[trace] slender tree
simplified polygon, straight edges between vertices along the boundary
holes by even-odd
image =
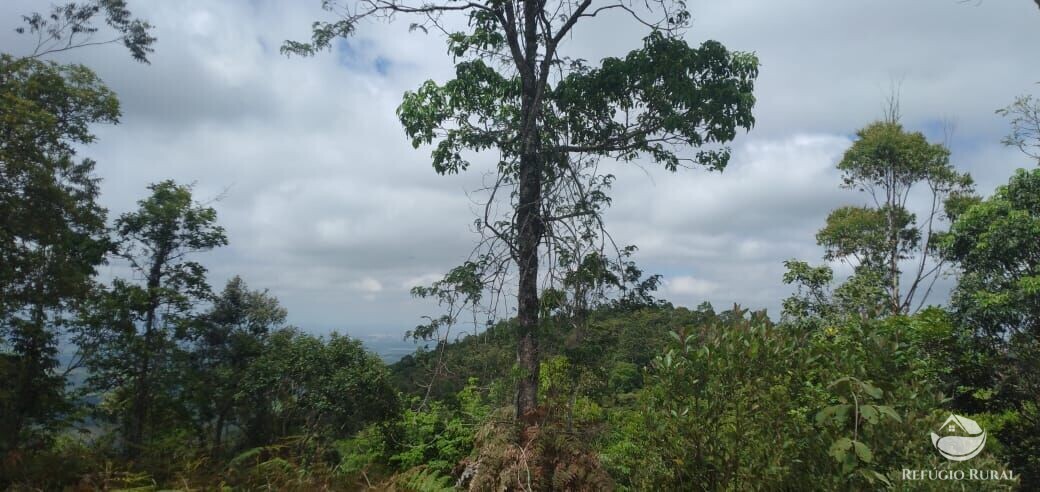
[[[150,186],[151,195],[139,202],[139,210],[124,214],[116,220],[115,229],[118,236],[118,256],[128,264],[135,277],[143,280],[142,285],[117,278],[106,293],[100,295],[86,320],[78,341],[87,354],[91,386],[96,390],[113,393],[112,397],[123,403],[116,408],[126,408],[122,416],[128,452],[135,452],[144,442],[157,400],[169,394],[164,385],[177,375],[172,372],[177,340],[185,338],[196,304],[211,297],[203,266],[188,257],[227,244],[224,229],[216,224],[216,210],[193,202],[191,188],[168,180]]]
[[[516,400],[517,417],[533,415],[538,403],[540,304],[539,272],[554,265],[556,255],[571,239],[595,240],[574,227],[574,221],[589,217],[601,228],[600,213],[610,200],[604,191],[613,177],[598,174],[598,161],[604,157],[629,162],[645,156],[670,170],[697,165],[721,171],[731,155],[722,145],[736,137],[737,129],[752,127],[753,83],[758,71],[758,60],[751,54],[730,52],[714,40],[692,48],[681,37],[691,19],[683,1],[655,0],[643,3],[564,0],[554,2],[361,0],[350,2],[323,1],[324,8],[339,17],[335,21],[315,23],[311,42],[286,41],[282,52],[309,55],[331,46],[338,38],[352,35],[365,20],[413,16],[413,28],[444,33],[456,65],[455,78],[445,83],[427,81],[417,91],[407,93],[397,113],[414,146],[433,144],[433,168],[440,174],[454,174],[469,168],[468,151],[495,151],[500,156],[495,172],[490,176],[485,214],[476,224],[486,236],[477,262],[492,289],[500,288],[510,264],[515,266],[519,379]],[[649,31],[641,47],[620,58],[605,58],[598,67],[566,56],[562,50],[578,23],[613,14],[625,15]],[[467,22],[464,30],[449,27],[448,20]],[[687,154],[688,148],[707,147]],[[497,198],[509,204],[499,208]]]
[[[885,121],[876,122],[857,132],[858,138],[846,152],[837,167],[843,172],[843,186],[866,193],[870,200],[870,205],[840,207],[828,216],[826,226],[817,233],[817,242],[826,248],[826,259],[852,261],[858,273],[872,275],[879,279],[886,290],[888,309],[893,314],[907,313],[916,299],[918,309],[924,303],[943,265],[939,250],[940,226],[945,217],[945,206],[949,199],[971,194],[972,182],[970,176],[957,172],[949,161],[949,151],[944,145],[930,143],[920,132],[908,132],[892,117]],[[908,209],[914,188],[925,188],[930,203],[920,219]],[[908,260],[914,261],[908,284],[902,285],[903,263]]]

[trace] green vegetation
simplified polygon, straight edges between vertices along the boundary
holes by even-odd
[[[151,185],[135,210],[108,222],[91,159],[78,159],[94,124],[118,122],[119,102],[89,68],[39,60],[44,54],[72,49],[100,15],[140,62],[152,51],[148,23],[133,19],[122,1],[98,0],[24,18],[41,42],[29,57],[0,56],[0,487],[16,490],[361,490],[920,490],[1037,489],[1040,478],[1040,169],[1020,170],[987,198],[976,197],[970,177],[954,168],[948,148],[902,126],[894,115],[864,127],[839,163],[844,186],[864,192],[873,205],[839,207],[815,236],[828,260],[851,264],[851,276],[837,280],[832,267],[791,258],[783,281],[794,289],[778,319],[738,306],[719,312],[707,302],[691,310],[654,297],[660,277],[646,275],[630,260],[635,248],[612,246],[601,225],[613,176],[596,174],[598,160],[647,157],[673,171],[689,162],[721,171],[737,129],[751,128],[756,58],[710,41],[695,49],[674,35],[690,21],[683,2],[660,2],[669,14],[651,26],[641,48],[593,67],[556,51],[577,21],[593,17],[590,1],[565,2],[573,11],[549,18],[543,5],[499,1],[428,7],[426,19],[462,10],[470,30],[448,35],[457,78],[406,94],[398,114],[414,145],[434,144],[433,165],[440,174],[463,171],[469,151],[499,151],[497,181],[513,219],[486,215],[476,222],[488,240],[473,259],[412,294],[436,300],[446,312],[408,334],[431,345],[389,366],[348,336],[315,337],[287,324],[289,314],[274,296],[234,276],[219,293],[212,290],[200,258],[230,241],[214,209],[197,201],[192,187],[167,180]],[[947,461],[927,438],[952,412],[976,420],[988,433],[984,453],[967,462]],[[450,339],[461,314],[480,311],[501,286],[514,268],[519,312],[508,320],[492,316],[485,330]],[[376,10],[317,25],[312,43],[286,43],[290,52],[314,54],[370,16],[415,13],[394,2],[362,2]],[[1036,103],[1026,96],[1002,111],[1013,119],[1007,143],[1036,158]],[[905,481],[906,470],[971,471],[1014,470],[1013,479],[967,482]],[[931,284],[943,269],[959,273],[951,305],[925,307]],[[103,281],[96,269],[109,261],[126,267],[124,274]],[[929,195],[924,210],[914,210],[908,197],[916,185]],[[63,340],[76,351],[71,364],[62,368],[58,356]]]
[[[58,336],[54,329],[67,323],[67,314],[88,293],[97,267],[104,262],[111,245],[105,236],[105,211],[97,204],[98,186],[92,174],[95,163],[89,159],[77,160],[76,145],[91,142],[90,124],[117,121],[119,114],[117,99],[87,67],[62,65],[0,54],[0,121],[4,122],[0,142],[0,160],[3,164],[0,182],[0,211],[4,219],[0,233],[0,311],[4,340],[3,362],[5,385],[0,443],[5,449],[20,443],[41,440],[49,430],[61,425],[61,414],[67,411],[63,378],[57,375]]]

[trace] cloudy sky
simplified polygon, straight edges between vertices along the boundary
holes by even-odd
[[[114,216],[133,208],[149,183],[169,178],[196,183],[198,199],[224,198],[215,203],[231,246],[202,257],[215,287],[238,273],[254,288],[268,288],[289,309],[291,322],[309,331],[398,336],[437,308],[409,297],[408,288],[431,279],[464,260],[474,245],[472,201],[466,195],[480,184],[480,172],[450,177],[436,176],[429,163],[429,148],[412,149],[394,113],[403,93],[427,79],[448,80],[453,70],[442,37],[408,32],[408,22],[365,24],[355,38],[313,59],[288,59],[277,52],[284,39],[306,39],[312,20],[327,19],[316,0],[184,0],[180,1],[130,0],[132,11],[156,25],[157,46],[150,65],[135,64],[120,46],[81,49],[57,60],[82,62],[95,69],[119,95],[123,105],[122,125],[96,128],[100,140],[83,152],[98,161],[104,203]],[[781,281],[784,259],[799,258],[819,262],[822,253],[812,237],[833,207],[865,203],[865,197],[838,188],[839,176],[834,167],[856,129],[879,117],[890,86],[900,84],[904,124],[941,141],[945,122],[953,122],[953,162],[974,175],[981,191],[988,194],[1017,168],[1032,165],[1019,154],[998,144],[1008,124],[993,112],[1020,94],[1040,92],[1040,11],[1031,0],[861,0],[717,1],[689,1],[695,20],[687,41],[719,40],[731,49],[756,52],[763,63],[757,85],[756,127],[733,144],[735,155],[724,174],[690,171],[672,174],[651,166],[612,166],[618,177],[608,226],[619,243],[639,245],[637,260],[646,271],[664,274],[663,298],[691,307],[707,299],[719,308],[737,302],[778,315],[779,301],[791,291]],[[646,32],[622,16],[599,19],[577,28],[565,54],[595,60],[635,49]],[[16,54],[30,52],[29,40],[14,33],[20,15],[49,5],[43,1],[5,0],[0,5],[0,50]],[[945,290],[932,300],[945,302]]]

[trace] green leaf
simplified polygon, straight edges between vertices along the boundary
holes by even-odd
[[[876,424],[879,420],[879,412],[877,408],[873,405],[864,405],[859,408],[859,413],[863,420],[871,424]]]
[[[841,438],[832,443],[827,453],[838,462],[842,462],[846,461],[849,452],[854,442],[848,438]]]
[[[900,416],[891,406],[878,405],[874,407],[883,415],[889,417],[898,422],[903,422]]]
[[[855,450],[855,454],[859,457],[860,460],[866,463],[871,463],[873,460],[873,456],[872,452],[869,447],[861,442],[857,441],[852,441]]]
[[[828,421],[836,423],[840,423],[846,420],[848,413],[852,406],[847,404],[840,404],[826,407],[816,414],[816,421],[818,425],[823,425]]]
[[[880,399],[883,395],[883,391],[879,388],[870,384],[870,383],[864,381],[860,381],[859,383],[864,392],[875,399]]]

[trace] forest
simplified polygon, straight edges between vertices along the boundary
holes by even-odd
[[[157,176],[126,213],[112,214],[104,204],[98,163],[89,156],[101,129],[121,122],[121,99],[90,66],[57,57],[99,49],[146,65],[164,54],[154,25],[125,0],[84,0],[0,20],[35,48],[27,53],[0,47],[0,488],[17,491],[56,490],[1040,490],[1040,97],[1024,93],[1011,101],[987,101],[1007,128],[1002,141],[1021,161],[994,189],[980,189],[945,140],[903,122],[900,93],[890,92],[878,117],[867,114],[832,168],[842,177],[831,186],[858,196],[857,202],[830,210],[812,238],[824,254],[783,260],[781,313],[743,305],[681,304],[665,297],[666,276],[644,270],[636,245],[616,243],[606,219],[617,189],[637,185],[606,170],[614,166],[655,166],[678,175],[696,169],[725,173],[735,141],[756,130],[757,81],[770,62],[717,41],[687,42],[696,13],[682,1],[349,0],[320,2],[327,17],[314,21],[305,40],[287,40],[276,50],[299,63],[313,63],[376,23],[403,24],[445,47],[453,78],[427,81],[402,95],[395,116],[405,133],[398,144],[420,150],[437,175],[462,175],[492,161],[472,207],[473,248],[464,262],[409,292],[437,309],[404,335],[416,351],[388,364],[352,335],[314,333],[291,323],[292,315],[268,287],[238,275],[214,283],[206,261],[236,241],[199,184]],[[642,31],[642,43],[598,62],[569,56],[566,47],[608,15]],[[948,302],[935,292],[943,282],[953,282]],[[443,224],[462,235],[468,224]]]

